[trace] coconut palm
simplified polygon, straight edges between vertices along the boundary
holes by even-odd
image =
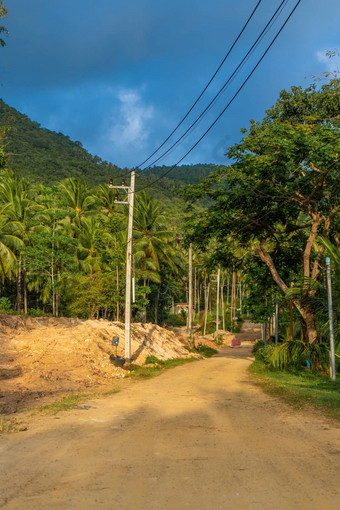
[[[60,188],[62,192],[63,196],[63,200],[66,206],[67,210],[75,215],[76,223],[79,224],[84,216],[85,213],[93,212],[93,206],[95,202],[95,199],[91,193],[86,182],[77,178],[74,177],[65,179],[60,185]]]
[[[147,287],[149,280],[159,284],[161,280],[160,273],[161,266],[169,266],[175,271],[177,267],[178,259],[173,242],[174,234],[163,226],[164,217],[157,202],[150,197],[144,190],[136,199],[136,203],[134,219],[134,265],[136,273],[139,278],[143,280],[143,286]],[[145,305],[143,316],[143,321],[146,321],[146,307]],[[146,292],[143,297],[146,298]]]

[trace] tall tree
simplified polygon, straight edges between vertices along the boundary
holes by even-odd
[[[228,168],[221,168],[209,179],[187,191],[187,195],[193,198],[201,198],[206,195],[211,199],[211,206],[194,220],[195,238],[203,240],[215,236],[221,243],[231,235],[266,265],[273,279],[283,294],[288,295],[291,286],[302,284],[302,293],[292,299],[301,316],[306,329],[306,336],[311,344],[318,338],[312,301],[315,294],[315,283],[319,278],[324,246],[314,251],[314,242],[318,233],[328,238],[333,236],[336,218],[339,211],[340,189],[339,169],[340,107],[339,83],[335,80],[319,89],[314,86],[304,89],[295,86],[289,91],[282,91],[276,104],[268,110],[262,122],[251,121],[249,131],[243,130],[244,138],[227,151],[231,164]]]

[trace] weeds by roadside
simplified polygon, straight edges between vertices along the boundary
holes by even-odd
[[[202,344],[198,344],[197,347],[193,348],[191,352],[195,352],[207,358],[209,358],[216,354],[218,352],[217,350],[213,348]]]
[[[158,375],[166,369],[172,368],[188,363],[192,362],[197,360],[194,358],[181,358],[165,360],[161,360],[154,356],[148,356],[145,361],[145,366],[134,365],[130,365],[129,369],[130,373],[129,377],[136,378],[142,378],[144,379],[153,377]]]
[[[0,415],[0,433],[7,433],[12,432],[15,428],[15,422],[11,418]]]
[[[119,388],[112,388],[112,389],[90,393],[72,394],[64,396],[57,401],[39,407],[38,410],[42,413],[46,413],[54,415],[62,411],[66,411],[72,409],[90,399],[103,397],[119,392]]]

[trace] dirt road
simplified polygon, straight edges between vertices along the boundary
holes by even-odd
[[[251,361],[249,345],[236,349],[226,348],[213,358],[178,367],[150,380],[137,382],[111,397],[86,403],[91,407],[62,413],[55,417],[41,418],[31,424],[28,431],[0,437],[0,475],[1,485],[0,508],[21,510],[116,509],[158,510],[177,509],[340,509],[339,480],[340,432],[335,423],[310,412],[296,412],[272,397],[266,395],[250,381],[246,369]]]

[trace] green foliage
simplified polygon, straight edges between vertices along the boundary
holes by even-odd
[[[164,323],[167,326],[178,327],[182,327],[186,326],[187,321],[187,317],[185,313],[184,314],[170,314],[172,313],[168,314]]]
[[[153,355],[148,355],[145,361],[145,364],[153,364],[164,365],[165,363],[165,361],[160,359]]]
[[[228,167],[222,167],[198,185],[187,188],[186,194],[189,200],[199,200],[207,196],[210,201],[208,208],[195,215],[187,226],[192,238],[202,249],[210,250],[213,238],[221,266],[225,260],[237,260],[236,252],[244,249],[238,264],[246,271],[251,264],[258,266],[265,264],[270,272],[270,276],[284,295],[294,286],[300,287],[293,301],[303,320],[309,342],[316,342],[317,336],[313,304],[320,275],[319,265],[322,260],[322,251],[312,249],[317,233],[332,236],[336,233],[340,191],[339,184],[339,134],[340,120],[338,116],[340,109],[339,82],[334,80],[318,89],[314,85],[305,89],[294,87],[289,91],[282,91],[276,104],[266,112],[266,117],[260,122],[251,121],[249,129],[243,131],[244,137],[240,142],[229,148],[227,155],[232,164]]]
[[[7,297],[1,297],[0,300],[0,312],[2,313],[6,313],[12,311],[12,307],[10,299]]]
[[[199,343],[193,350],[193,351],[198,353],[205,357],[205,358],[209,358],[216,354],[217,354],[218,351],[215,349],[211,347]]]
[[[253,352],[256,360],[263,362],[267,365],[279,370],[299,369],[306,367],[308,362],[311,368],[316,369],[321,369],[325,370],[327,368],[329,360],[328,350],[325,344],[311,344],[298,341],[288,341],[278,345],[269,344],[261,341],[254,345]]]
[[[166,369],[174,368],[181,365],[195,361],[195,358],[180,358],[164,360],[160,360],[154,356],[150,356],[151,362],[154,366],[146,366],[130,365],[129,369],[130,371],[130,377],[146,379],[159,375]]]

